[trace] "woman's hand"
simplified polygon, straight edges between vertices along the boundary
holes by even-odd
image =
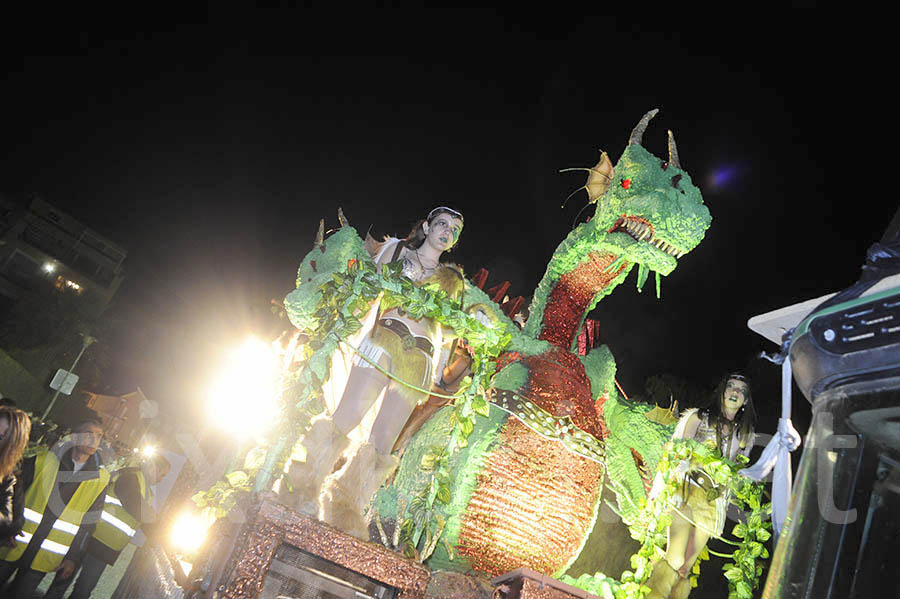
[[[792,452],[800,446],[802,440],[800,435],[793,426],[789,419],[780,418],[778,424],[778,433],[781,437],[781,441],[788,450]]]
[[[56,570],[57,575],[63,580],[70,578],[74,573],[76,569],[76,564],[72,560],[64,559]]]

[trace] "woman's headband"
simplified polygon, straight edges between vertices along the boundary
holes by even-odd
[[[463,216],[460,212],[448,207],[442,206],[433,209],[426,218],[426,220],[430,220],[434,214],[441,212],[445,212],[461,220],[465,220]]]

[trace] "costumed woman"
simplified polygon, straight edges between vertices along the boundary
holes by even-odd
[[[346,385],[333,414],[316,419],[302,443],[308,449],[306,462],[292,464],[290,475],[298,494],[299,509],[312,514],[318,498],[318,517],[359,538],[369,539],[363,514],[373,495],[392,473],[398,462],[392,451],[400,433],[417,404],[425,401],[432,386],[446,334],[439,323],[426,318],[415,320],[399,308],[378,306],[377,318],[370,332],[358,346],[367,359],[356,356]],[[376,264],[400,263],[403,274],[418,286],[436,284],[451,297],[460,302],[464,288],[464,279],[457,267],[439,262],[441,257],[457,243],[463,227],[463,215],[451,208],[437,207],[417,224],[406,239],[387,238],[381,244],[369,237],[365,245]],[[381,396],[381,403],[370,430],[361,433],[365,441],[337,472],[332,473],[335,464],[350,444],[348,436],[361,422]],[[373,365],[373,361],[393,376],[388,377]]]
[[[711,536],[720,536],[724,529],[728,497],[727,490],[717,487],[704,472],[683,460],[676,468],[685,475],[679,504],[672,513],[673,521],[668,530],[668,540],[665,558],[657,563],[647,584],[652,590],[647,599],[686,599],[691,591],[689,576],[693,565]],[[699,443],[717,447],[727,459],[734,460],[738,454],[748,455],[754,444],[754,427],[756,419],[748,379],[740,373],[733,373],[726,376],[716,388],[716,404],[709,410],[688,409],[682,414],[673,433],[673,439],[693,439]]]

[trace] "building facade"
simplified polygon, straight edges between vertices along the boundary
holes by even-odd
[[[110,302],[124,279],[123,263],[127,255],[122,247],[92,230],[78,220],[39,198],[33,198],[27,208],[20,206],[9,200],[0,198],[0,314],[28,291],[34,289],[43,282],[49,281],[61,290],[70,290],[85,296],[91,313],[98,316]]]
[[[108,306],[124,279],[125,249],[94,231],[77,219],[39,198],[34,198],[26,206],[0,194],[0,395],[12,396],[26,409],[40,410],[49,400],[50,392],[47,385],[58,368],[67,368],[80,347],[76,323],[96,320]]]

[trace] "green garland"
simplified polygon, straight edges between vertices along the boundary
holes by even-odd
[[[216,519],[226,517],[237,504],[241,495],[250,492],[255,478],[264,461],[265,455],[265,449],[261,447],[255,447],[247,453],[243,461],[242,468],[228,472],[222,479],[218,481],[208,490],[199,492],[192,496],[192,500],[200,509],[209,509]]]
[[[644,584],[651,574],[653,563],[664,557],[668,528],[672,522],[671,510],[676,509],[676,497],[682,492],[683,476],[674,466],[684,459],[690,462],[693,469],[702,469],[721,487],[728,489],[731,503],[749,514],[746,521],[735,526],[731,534],[740,539],[737,543],[720,537],[720,540],[738,546],[730,555],[716,554],[733,560],[722,567],[729,586],[729,599],[751,599],[764,567],[758,562],[769,557],[769,553],[763,544],[771,538],[771,525],[765,518],[771,511],[771,504],[762,502],[763,484],[751,481],[738,472],[747,465],[747,459],[739,454],[737,463],[727,460],[716,448],[703,445],[691,440],[674,440],[667,443],[657,468],[663,479],[662,489],[654,500],[643,505],[636,522],[630,526],[632,535],[643,543],[637,553],[631,557],[632,570],[624,571],[619,582],[600,573],[575,578],[564,576],[563,581],[608,599],[639,599],[649,591]],[[692,568],[691,585],[696,588],[701,558]]]

